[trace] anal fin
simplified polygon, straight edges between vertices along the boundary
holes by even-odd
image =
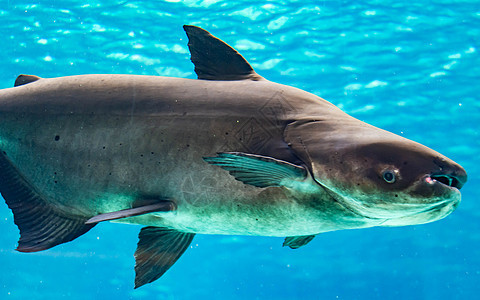
[[[8,206],[13,211],[14,217],[14,221],[20,231],[20,237],[18,244],[17,250],[21,252],[34,252],[48,249],[52,247],[72,240],[85,233],[92,228],[96,224],[85,224],[87,217],[75,215],[62,210],[53,204],[45,200],[43,196],[34,188],[12,164],[3,152],[0,152],[0,191]]]
[[[187,233],[161,227],[150,227],[143,227],[139,234],[139,240],[135,254],[136,263],[135,268],[135,288],[154,281],[162,276],[179,258],[187,249],[194,237],[195,233]]]

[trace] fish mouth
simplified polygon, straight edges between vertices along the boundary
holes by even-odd
[[[451,189],[460,190],[467,181],[467,176],[466,172],[455,172],[459,174],[434,174],[428,175],[425,180],[429,183],[437,183],[442,185]]]
[[[433,182],[437,182],[446,186],[459,190],[462,188],[466,181],[466,175],[464,176],[457,176],[449,174],[433,174],[429,176],[429,177]]]
[[[467,181],[467,174],[464,168],[452,161],[447,161],[449,160],[445,159],[434,159],[435,168],[427,177],[426,179],[428,183],[438,183],[446,187],[453,189],[460,190]]]
[[[424,195],[431,199],[430,204],[423,201],[417,202],[416,205],[410,207],[415,209],[402,216],[394,217],[386,217],[381,226],[400,226],[424,224],[436,221],[444,218],[457,209],[461,201],[461,197],[460,188],[462,187],[466,180],[460,177],[443,175],[426,175],[424,178],[424,182],[428,183],[428,190]],[[423,210],[421,206],[425,206]]]
[[[330,188],[323,186],[336,202],[353,213],[366,219],[381,221],[381,224],[386,223],[393,224],[397,223],[401,226],[426,223],[446,217],[457,208],[460,202],[460,190],[466,182],[466,172],[456,172],[456,174],[428,174],[423,176],[421,182],[424,184],[416,185],[420,192],[421,200],[412,195],[411,203],[390,203],[391,208],[387,208],[380,206],[376,207],[371,205],[366,205],[353,197],[346,197]],[[425,202],[425,196],[429,199]],[[408,223],[402,223],[403,220]]]

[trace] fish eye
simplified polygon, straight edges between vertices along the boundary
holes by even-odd
[[[387,170],[383,172],[383,179],[388,183],[394,183],[396,180],[396,176],[394,171],[390,170]]]

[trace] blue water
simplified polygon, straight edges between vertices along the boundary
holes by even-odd
[[[270,80],[298,87],[321,96],[359,119],[427,145],[457,161],[468,170],[469,182],[462,190],[463,200],[457,211],[445,219],[431,224],[407,227],[362,229],[321,234],[308,245],[298,250],[282,248],[282,238],[230,236],[196,236],[191,248],[160,280],[133,291],[134,257],[139,226],[104,223],[74,241],[40,253],[24,254],[14,251],[19,234],[11,213],[2,200],[0,207],[0,299],[349,299],[476,299],[480,291],[480,210],[479,200],[480,46],[480,1],[360,1],[270,1],[258,4],[253,1],[90,1],[28,1],[0,0],[0,88],[11,87],[17,75],[22,73],[48,77],[93,73],[116,73],[158,75],[195,78],[182,25],[189,24],[202,26],[240,51],[260,75]]]

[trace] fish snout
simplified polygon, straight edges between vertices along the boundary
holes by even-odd
[[[454,162],[447,159],[440,159],[434,161],[438,168],[430,174],[430,178],[443,184],[454,188],[461,189],[467,181],[467,174],[464,168],[458,164]]]

